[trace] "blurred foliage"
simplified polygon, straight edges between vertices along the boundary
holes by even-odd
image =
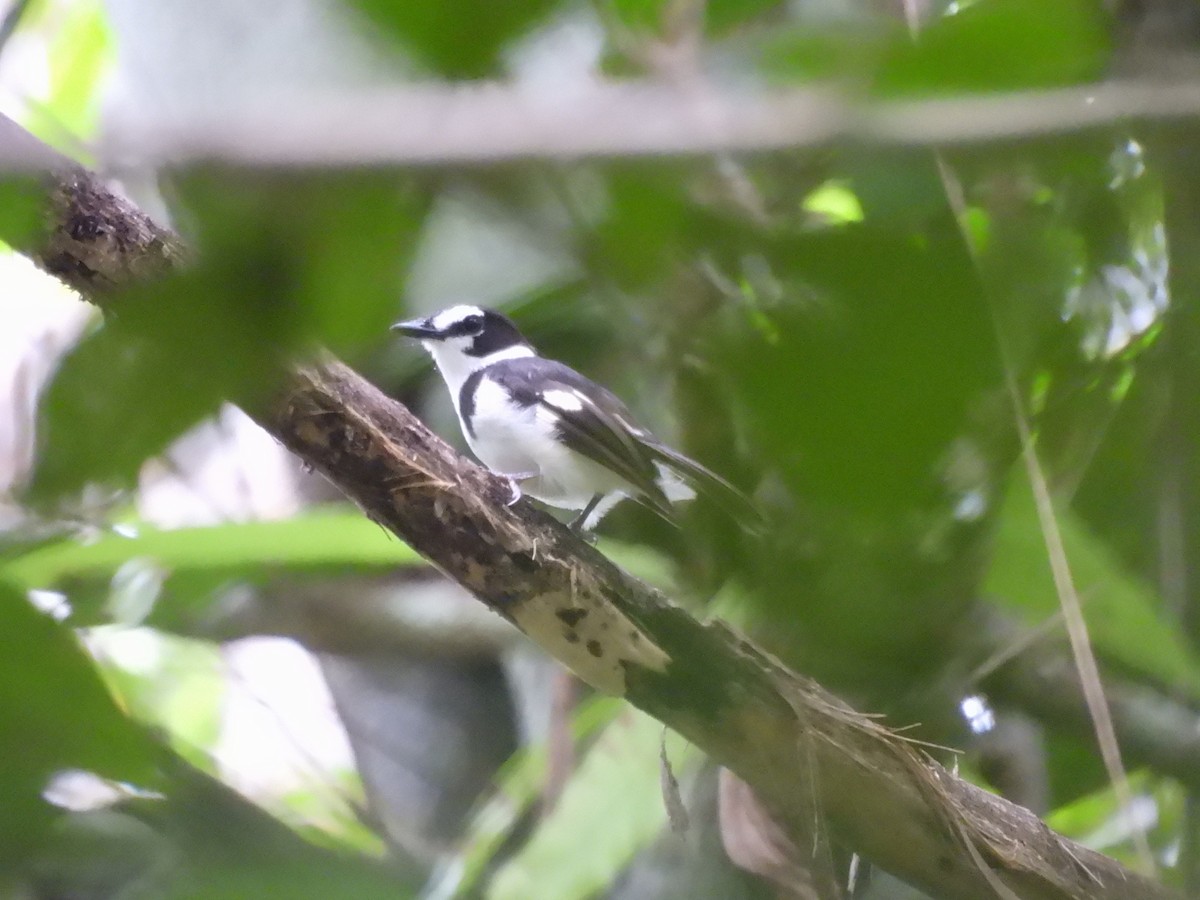
[[[1055,810],[1046,820],[1051,827],[1064,833],[1078,835],[1080,840],[1088,846],[1112,855],[1130,865],[1136,865],[1136,858],[1131,852],[1130,818],[1125,816],[1109,790],[1102,790],[1082,797]],[[1132,818],[1146,825],[1147,838],[1156,853],[1168,858],[1176,852],[1180,831],[1185,824],[1184,807],[1187,795],[1176,782],[1154,778],[1143,772],[1134,774],[1130,781],[1141,798]]]
[[[511,849],[509,845],[514,833],[519,833],[523,823],[538,812],[544,787],[550,777],[547,747],[536,744],[522,749],[512,756],[497,774],[495,792],[476,811],[464,836],[464,851],[461,858],[434,876],[430,891],[435,895],[467,895],[479,890]],[[602,730],[628,709],[622,702],[613,698],[598,696],[584,701],[576,710],[571,722],[570,737],[575,746],[584,747]],[[609,784],[607,788],[619,799],[627,796],[621,786]]]
[[[0,748],[6,761],[2,769],[4,803],[0,807],[0,869],[14,867],[26,858],[52,820],[51,809],[40,796],[52,773],[65,768],[80,768],[132,783],[147,783],[155,772],[156,750],[143,729],[133,724],[115,704],[92,663],[70,631],[36,609],[12,586],[0,581],[0,633],[5,634],[5,651],[0,656],[0,708],[4,712],[0,734]]]
[[[41,233],[44,226],[42,219],[42,191],[40,181],[34,178],[10,176],[0,179],[0,228],[7,244],[26,246]]]
[[[313,510],[287,520],[235,523],[161,531],[150,526],[105,534],[85,544],[73,539],[50,544],[27,553],[0,568],[0,573],[30,588],[65,589],[93,575],[110,578],[122,564],[139,558],[175,576],[202,571],[225,578],[265,574],[264,566],[294,572],[331,573],[359,568],[388,569],[417,563],[420,558],[405,545],[361,515],[335,508]]]
[[[400,41],[404,50],[414,55],[438,75],[449,77],[472,78],[498,74],[502,54],[511,42],[529,31],[559,5],[555,0],[509,0],[505,2],[481,4],[465,0],[415,0],[398,4],[389,0],[352,0],[353,4]]]
[[[44,397],[42,445],[30,488],[29,499],[40,504],[76,491],[91,482],[130,486],[143,462],[228,400],[254,410],[280,388],[283,364],[310,356],[321,344],[351,360],[378,341],[392,319],[393,299],[420,217],[421,199],[390,176],[358,173],[322,179],[254,179],[199,174],[181,183],[201,263],[163,283],[131,288],[122,299],[120,315],[112,317],[68,354]]]
[[[587,897],[602,891],[612,880],[613,873],[622,871],[631,862],[638,849],[649,843],[668,822],[661,792],[659,745],[665,739],[663,726],[643,713],[628,709],[598,736],[561,796],[519,852],[497,872],[489,893],[498,900],[513,900],[542,892],[555,897]],[[694,749],[678,739],[669,743],[672,766],[682,768],[697,755]],[[586,856],[575,856],[572,851],[582,834],[592,835]],[[576,864],[562,867],[561,859],[573,856]]]
[[[1032,0],[997,0],[967,5],[960,12],[931,23],[913,41],[893,43],[884,57],[875,86],[883,94],[938,93],[1015,90],[1058,86],[1091,80],[1102,75],[1109,57],[1108,17],[1101,4],[1090,0],[1064,0],[1051,5]],[[1020,47],[1020,65],[1014,65],[1014,48]]]
[[[97,0],[71,4],[57,26],[54,42],[50,49],[50,90],[43,109],[57,121],[58,126],[75,135],[86,136],[95,132],[98,109],[94,101],[95,89],[111,60],[110,36],[102,3]]]
[[[1058,512],[1059,524],[1093,644],[1107,658],[1126,667],[1176,693],[1187,695],[1192,702],[1200,702],[1200,661],[1195,650],[1163,612],[1157,596],[1149,586],[1125,572],[1106,545],[1097,539],[1075,513],[1068,511]],[[1052,580],[1049,561],[1037,521],[1032,494],[1021,480],[1013,487],[999,517],[999,529],[984,590],[1004,606],[1019,612],[1030,626],[1046,622],[1059,615],[1059,599]]]
[[[102,0],[78,0],[68,3],[41,0],[27,4],[22,12],[21,27],[44,32],[47,38],[46,71],[35,95],[23,98],[28,110],[28,126],[50,145],[71,156],[91,162],[91,150],[88,143],[96,131],[99,117],[98,90],[109,70],[113,56],[112,40]]]
[[[28,860],[43,888],[61,893],[87,883],[86,896],[398,896],[432,875],[426,895],[589,897],[603,891],[663,827],[656,726],[613,701],[589,699],[551,726],[580,756],[556,808],[542,813],[540,793],[554,766],[540,737],[518,751],[453,846],[423,847],[414,864],[372,785],[332,817],[313,792],[295,791],[288,814],[268,815],[214,778],[212,754],[226,686],[212,646],[163,639],[171,664],[136,674],[88,650],[77,629],[138,627],[190,635],[237,591],[414,567],[415,555],[355,512],[311,509],[287,521],[129,532],[131,492],[143,465],[229,400],[257,410],[278,390],[283,366],[330,349],[421,410],[452,440],[460,440],[442,390],[415,349],[388,343],[387,324],[413,310],[480,298],[507,308],[542,349],[612,386],[655,431],[751,491],[772,522],[766,539],[753,541],[700,501],[676,531],[630,507],[605,522],[602,550],[699,610],[731,617],[779,656],[860,706],[937,744],[973,748],[958,708],[976,665],[961,634],[982,602],[1057,640],[1057,604],[1042,534],[1022,479],[1013,474],[1019,448],[1010,385],[1029,417],[1103,671],[1200,706],[1199,613],[1189,576],[1200,569],[1194,331],[1200,277],[1189,268],[1200,206],[1187,190],[1191,144],[1115,127],[1070,137],[1002,141],[943,151],[842,145],[745,157],[695,156],[486,167],[471,171],[243,172],[217,166],[171,174],[165,188],[197,264],[166,281],[130,289],[66,356],[43,394],[37,457],[21,519],[0,544],[0,612],[8,645],[0,704],[2,865]],[[834,81],[848,96],[908,99],[1060,87],[1097,80],[1120,63],[1111,5],[1095,0],[991,0],[927,4],[915,35],[896,4],[754,0],[600,0],[584,5],[532,0],[488,4],[355,0],[347,5],[424,75],[452,80],[505,76],[530,54],[560,54],[563,72],[597,58],[604,72],[777,88]],[[86,138],[96,117],[95,88],[116,49],[99,5],[46,3],[23,25],[47,45],[47,89],[28,124],[60,146],[64,129]],[[1054,790],[1052,825],[1126,859],[1131,850],[1091,736],[1049,721],[1043,762]],[[60,769],[83,769],[162,794],[129,796],[109,809],[69,814],[40,795]],[[1139,803],[1153,814],[1152,847],[1169,863],[1189,822],[1184,787],[1144,769],[1133,780]],[[27,184],[0,184],[0,237],[15,241],[38,224]],[[38,612],[23,595],[62,594],[64,623]],[[386,841],[394,870],[370,857]],[[431,730],[412,741],[454,740]]]

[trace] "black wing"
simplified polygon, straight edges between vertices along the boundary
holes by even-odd
[[[748,528],[759,530],[763,524],[762,516],[750,500],[729,482],[698,462],[661,443],[638,425],[625,405],[613,394],[563,364],[532,356],[496,364],[505,367],[505,381],[514,400],[523,405],[542,405],[554,411],[558,424],[558,436],[570,448],[619,475],[638,491],[637,499],[669,521],[673,521],[671,505],[659,483],[658,462],[667,465]]]
[[[557,423],[557,436],[569,448],[615,473],[636,490],[635,498],[666,518],[671,519],[671,505],[659,484],[655,457],[643,442],[648,436],[636,423],[625,405],[613,394],[561,363],[534,357],[497,363],[504,368],[504,381],[514,401],[525,406],[540,405],[554,412]]]
[[[642,439],[641,444],[653,458],[666,464],[681,475],[699,491],[709,497],[728,514],[752,531],[760,533],[765,526],[765,521],[760,511],[747,496],[722,477],[698,462],[646,435]]]
[[[553,384],[543,392],[541,404],[554,411],[558,422],[558,436],[570,448],[616,473],[638,491],[636,498],[666,518],[671,519],[671,505],[658,482],[658,471],[651,456],[633,429],[638,428],[619,412],[589,396],[564,385]]]

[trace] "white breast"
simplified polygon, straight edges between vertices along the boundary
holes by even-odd
[[[521,480],[522,492],[551,505],[571,509],[582,509],[596,493],[622,492],[629,486],[612,472],[562,445],[555,437],[555,417],[552,411],[541,405],[523,409],[513,404],[506,391],[484,376],[475,392],[475,409],[472,421],[474,437],[462,422],[469,446],[480,461],[494,471],[512,476],[532,476]]]

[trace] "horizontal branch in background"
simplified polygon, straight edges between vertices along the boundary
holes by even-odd
[[[993,610],[983,609],[971,620],[976,632],[964,638],[975,647],[976,658],[991,658],[1014,647],[1022,647],[1019,657],[996,667],[979,678],[979,686],[993,701],[1020,709],[1039,720],[1086,735],[1094,729],[1076,667],[1060,642],[1045,640],[1029,643],[1027,635]],[[1200,790],[1200,711],[1158,689],[1118,675],[1106,675],[1103,680],[1105,694],[1122,752],[1130,763],[1152,766],[1159,773],[1173,777],[1194,790]]]
[[[331,93],[312,92],[212,114],[128,124],[111,136],[106,156],[149,167],[207,161],[264,166],[450,165],[537,159],[574,159],[773,151],[824,146],[836,141],[900,145],[960,145],[1058,135],[1137,122],[1178,120],[1200,116],[1200,82],[1114,81],[1056,90],[985,94],[898,101],[862,101],[832,86],[752,91],[698,80],[679,85],[656,82],[610,82],[595,80],[559,86],[478,82],[463,86],[415,85]]]
[[[1156,900],[1172,893],[1103,856],[1056,835],[1031,813],[956,778],[908,741],[852,710],[812,681],[789,671],[721,623],[699,623],[653,588],[629,576],[553,519],[523,502],[509,508],[507,483],[461,457],[426,428],[411,412],[338,362],[298,370],[262,425],[311,466],[322,472],[373,518],[418,550],[495,611],[513,622],[588,682],[625,697],[696,744],[752,786],[794,835],[811,835],[815,814],[833,836],[895,874],[940,897],[970,900],[1010,895],[1026,899]],[[130,209],[115,197],[103,210],[104,191],[90,176],[55,159],[46,165],[60,173],[51,193],[52,233],[40,247],[23,247],[40,259],[59,259],[63,248],[111,237],[80,226],[62,197],[87,196],[86,219],[130,235],[153,234],[152,240],[128,242],[130,254],[161,254],[160,265],[176,260],[174,239],[140,217],[123,231],[118,221]],[[114,260],[108,242],[102,254],[80,249],[80,267],[61,265],[55,271],[88,297],[97,285],[112,286],[157,268],[142,260]],[[78,274],[98,261],[114,263],[110,272]],[[0,147],[11,125],[0,118]]]

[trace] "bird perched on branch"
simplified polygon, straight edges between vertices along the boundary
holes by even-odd
[[[495,310],[460,304],[424,318],[395,324],[393,330],[422,342],[447,385],[465,437],[472,451],[488,468],[513,480],[515,501],[522,492],[551,506],[580,511],[570,525],[577,530],[591,530],[618,501],[629,496],[672,522],[672,502],[693,498],[699,489],[741,522],[752,525],[760,520],[751,502],[727,481],[699,463],[662,443],[637,423],[625,405],[611,392],[560,362],[541,358],[511,320]]]

